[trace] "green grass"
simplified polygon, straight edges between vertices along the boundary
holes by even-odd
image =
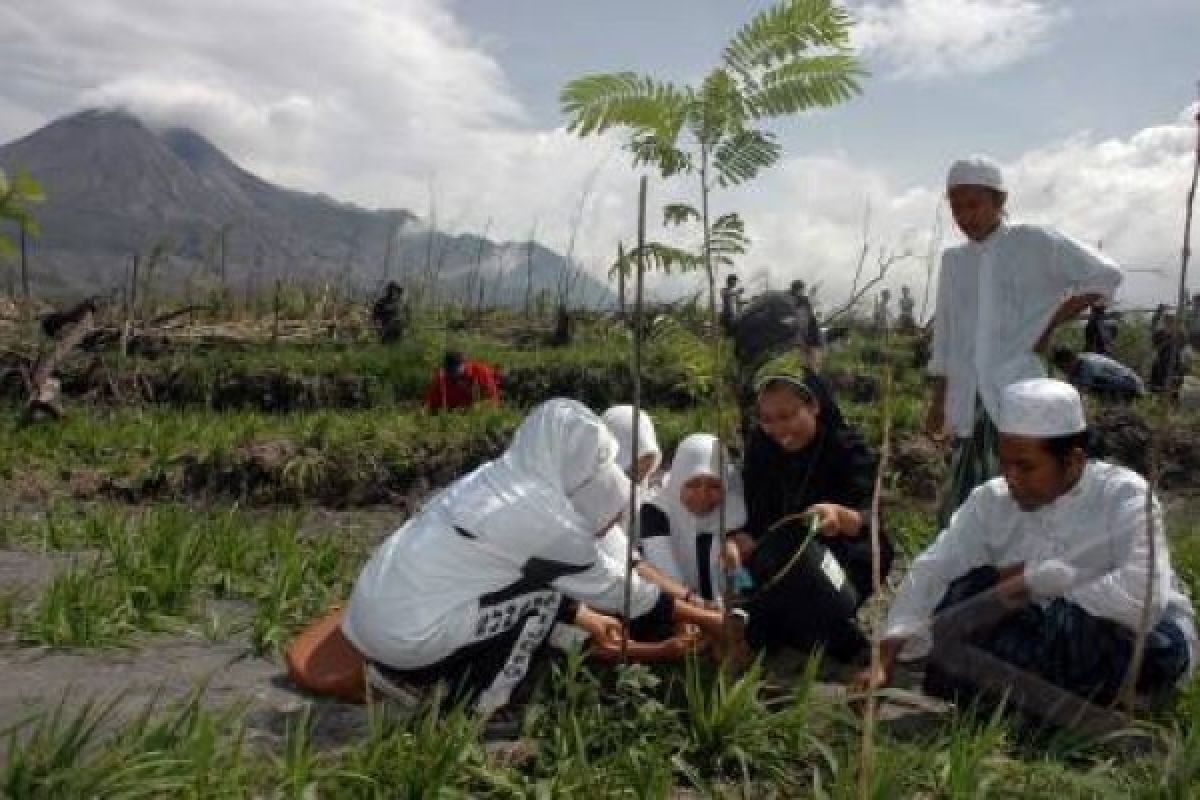
[[[640,667],[597,677],[573,658],[566,661],[536,698],[525,732],[538,745],[534,760],[518,767],[493,761],[479,741],[479,721],[457,709],[425,708],[407,720],[373,709],[363,738],[335,747],[317,747],[314,717],[304,713],[289,719],[279,741],[251,743],[246,722],[230,712],[206,711],[199,695],[173,709],[151,704],[124,722],[115,715],[119,697],[108,703],[65,701],[7,732],[8,760],[0,770],[0,793],[16,798],[132,797],[195,798],[251,796],[381,798],[473,797],[494,798],[554,797],[669,798],[680,788],[690,788],[701,796],[858,798],[860,769],[858,719],[846,706],[811,695],[811,672],[786,696],[767,702],[766,686],[754,672],[734,681],[693,665],[658,675]],[[919,740],[878,737],[869,797],[1006,798],[1191,798],[1200,761],[1200,737],[1168,728],[1155,731],[1166,756],[1117,756],[1100,745],[1083,746],[1051,740],[1024,741],[1000,718],[961,718]]]
[[[253,646],[260,652],[277,650],[287,642],[297,627],[344,599],[368,548],[358,537],[337,535],[301,536],[299,515],[288,513],[253,514],[236,510],[199,512],[183,506],[164,505],[142,511],[106,506],[82,510],[53,509],[37,521],[18,517],[7,521],[14,542],[25,546],[90,551],[87,560],[81,559],[53,578],[40,596],[21,606],[16,600],[8,600],[9,624],[24,642],[63,647],[99,647],[126,643],[135,633],[182,629],[201,621],[201,600],[206,597],[243,599],[254,608],[246,623]]]

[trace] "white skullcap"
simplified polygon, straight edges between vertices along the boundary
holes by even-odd
[[[594,533],[598,533],[628,507],[630,500],[630,482],[626,475],[615,462],[610,460],[603,464],[590,479],[568,495],[572,505]]]
[[[1086,430],[1087,424],[1081,399],[1077,390],[1069,384],[1049,377],[1022,381],[1011,385],[1004,390],[997,429],[1002,433],[1042,438],[1052,438],[1079,433]]]
[[[972,156],[954,162],[947,175],[947,189],[963,185],[980,186],[990,188],[1000,192],[1006,192],[1002,171],[997,162],[986,156]]]

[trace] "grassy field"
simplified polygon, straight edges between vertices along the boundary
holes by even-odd
[[[735,680],[700,662],[665,670],[593,671],[571,656],[546,676],[526,725],[537,755],[519,764],[507,763],[480,742],[477,721],[455,711],[429,709],[412,720],[302,700],[275,687],[281,649],[296,629],[344,597],[363,559],[430,491],[500,450],[527,405],[431,417],[418,409],[418,392],[447,342],[502,365],[506,374],[524,375],[523,391],[573,385],[621,401],[628,336],[617,328],[590,324],[571,348],[552,350],[501,335],[428,333],[398,348],[346,341],[301,346],[271,344],[103,364],[119,382],[131,375],[173,375],[193,393],[180,399],[122,396],[73,400],[64,421],[25,426],[14,403],[0,414],[0,594],[0,674],[62,676],[0,689],[0,794],[13,798],[258,797],[861,797],[861,720],[850,703],[816,680],[818,664],[757,669]],[[1197,683],[1171,706],[1137,723],[1155,745],[1139,755],[1117,742],[1085,742],[1018,729],[1007,719],[956,715],[914,737],[886,727],[875,738],[869,797],[1194,797],[1200,778],[1200,687]],[[873,392],[844,391],[845,411],[877,445],[886,404],[897,444],[914,438],[923,412],[922,381],[902,340],[883,348],[859,337],[829,362],[830,375],[875,381]],[[705,397],[713,371],[708,350],[687,328],[667,322],[652,337],[646,369],[660,378],[648,397],[666,451],[685,435],[716,424],[708,404],[679,399]],[[354,375],[367,379],[369,401],[352,408],[313,407],[272,413],[257,406],[217,407],[211,393],[232,375],[253,376],[282,371],[302,382]],[[932,538],[931,495],[913,490],[911,476],[899,469],[885,481],[887,526],[906,557]],[[1166,494],[1174,565],[1192,592],[1200,593],[1200,494],[1192,488]],[[211,685],[174,680],[168,655],[231,651],[254,676],[216,697]],[[160,663],[161,690],[148,690],[139,677],[146,664]],[[1164,412],[1149,405],[1138,410],[1154,421]]]

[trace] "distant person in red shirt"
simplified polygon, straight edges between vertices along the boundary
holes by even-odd
[[[486,400],[493,405],[499,405],[500,395],[496,370],[483,362],[464,359],[463,353],[456,351],[447,351],[443,360],[443,368],[436,371],[425,394],[425,405],[431,411],[466,408],[481,400]]]

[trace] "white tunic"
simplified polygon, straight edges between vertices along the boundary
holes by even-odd
[[[502,458],[486,463],[439,494],[374,552],[355,583],[342,630],[367,657],[401,670],[430,666],[480,638],[478,624],[481,598],[513,587],[520,582],[530,591],[549,587],[596,608],[617,612],[623,607],[624,574],[619,565],[599,554],[596,537],[573,509],[567,495],[614,457],[617,445],[598,418],[575,400],[550,400],[530,413]],[[635,617],[647,613],[658,600],[659,590],[634,574],[631,607]]]
[[[1122,279],[1120,269],[1108,257],[1065,235],[1043,226],[1002,224],[983,242],[970,241],[944,251],[940,273],[929,374],[946,378],[946,422],[957,436],[971,436],[976,394],[989,414],[995,420],[1003,387],[1017,381],[1046,376],[1045,368],[1033,350],[1058,308],[1070,297],[1095,293],[1110,299]]]
[[[1061,561],[1076,570],[1074,580],[1061,596],[1092,614],[1134,630],[1138,629],[1149,576],[1145,510],[1146,480],[1129,469],[1098,461],[1091,461],[1075,487],[1053,503],[1034,512],[1022,512],[1010,495],[1004,478],[995,478],[976,488],[934,542],[914,561],[894,600],[885,627],[885,638],[910,638],[905,654],[916,656],[928,651],[932,613],[951,583],[974,568],[987,565],[1002,567],[1023,562],[1027,575],[1046,561]],[[1150,623],[1155,625],[1167,612],[1180,626],[1188,640],[1194,663],[1196,636],[1192,603],[1181,591],[1172,569],[1158,500],[1153,505],[1156,564]],[[1035,602],[1049,602],[1044,596]]]

